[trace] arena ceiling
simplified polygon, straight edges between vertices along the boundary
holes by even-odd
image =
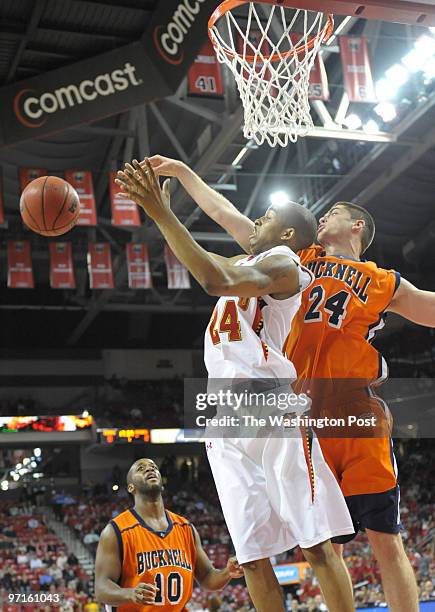
[[[193,99],[187,95],[186,78],[182,78],[173,92],[93,121],[0,147],[0,162],[3,172],[7,224],[0,230],[0,307],[4,322],[1,340],[2,346],[97,346],[103,336],[105,345],[169,345],[177,339],[187,345],[192,336],[198,339],[212,302],[194,283],[191,290],[169,291],[166,286],[161,239],[152,224],[146,221],[138,231],[115,228],[111,225],[107,174],[132,158],[158,153],[182,159],[248,214],[255,216],[267,207],[270,192],[282,189],[320,214],[333,202],[343,198],[365,205],[374,214],[378,228],[376,243],[368,255],[386,267],[398,267],[412,280],[419,281],[435,255],[433,244],[435,173],[435,85],[414,75],[399,101],[397,120],[379,126],[388,135],[384,143],[361,132],[350,141],[325,130],[320,136],[303,139],[283,149],[247,145],[241,131],[242,111],[231,75],[224,71],[225,93],[223,100]],[[79,62],[112,52],[121,54],[127,46],[142,40],[166,2],[151,0],[2,0],[0,7],[0,89],[14,86],[57,69],[69,71]],[[67,236],[74,244],[78,291],[54,291],[49,289],[47,239],[31,235],[36,289],[31,291],[6,289],[6,240],[31,237],[21,225],[18,208],[19,194],[18,167],[41,167],[56,175],[72,167],[92,170],[97,201],[99,222],[97,228],[76,228]],[[375,80],[410,50],[427,28],[352,18],[336,20],[341,33],[361,34],[368,37]],[[236,246],[196,208],[177,185],[172,185],[172,207],[207,248],[227,255],[237,252]],[[110,241],[117,288],[112,291],[89,291],[85,258],[88,241]],[[149,243],[155,289],[135,292],[127,288],[124,249],[132,238]],[[329,78],[331,101],[325,106],[333,118],[344,92],[337,41],[322,50]],[[367,120],[373,117],[373,105],[364,104],[350,108]],[[318,126],[322,126],[322,105],[314,104],[313,115]],[[237,165],[232,163],[240,153],[243,157]]]

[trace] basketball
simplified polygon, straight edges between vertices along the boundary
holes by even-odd
[[[29,183],[23,191],[20,200],[20,210],[23,221],[28,228],[35,232],[45,236],[57,236],[67,233],[77,222],[80,211],[80,204],[79,197],[75,189],[67,182],[59,177],[51,176],[42,176]]]

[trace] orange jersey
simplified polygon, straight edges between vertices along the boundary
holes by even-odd
[[[321,247],[313,247],[299,253],[301,262],[314,273],[315,279],[312,285],[302,294],[302,304],[292,323],[292,327],[286,343],[286,355],[293,363],[300,379],[320,378],[329,379],[364,379],[371,383],[386,376],[386,364],[371,343],[377,330],[384,326],[384,313],[390,302],[400,281],[398,273],[380,268],[373,262],[363,262],[337,256],[325,256]]]
[[[119,612],[149,612],[154,609],[163,612],[181,612],[187,610],[186,605],[190,599],[193,591],[196,556],[196,547],[192,525],[187,519],[166,510],[169,525],[166,532],[157,532],[147,525],[134,509],[130,509],[115,517],[111,522],[117,536],[122,566],[122,571],[119,583],[122,587],[134,587],[141,582],[155,584],[157,588],[155,603],[151,605],[125,604],[113,609]]]

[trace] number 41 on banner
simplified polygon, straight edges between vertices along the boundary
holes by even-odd
[[[206,41],[188,72],[188,92],[191,96],[214,97],[222,97],[224,93],[220,64],[218,62],[214,50],[210,41]]]

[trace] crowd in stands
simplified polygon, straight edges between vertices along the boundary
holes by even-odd
[[[90,610],[89,604],[92,603],[91,588],[92,579],[79,564],[78,559],[70,552],[59,538],[47,527],[44,515],[34,506],[23,502],[11,501],[1,503],[0,508],[0,597],[2,612],[16,612],[22,610]],[[25,605],[9,603],[8,594],[21,594],[25,597],[31,594],[47,602],[51,600],[51,605],[39,605],[33,602]],[[55,606],[56,595],[62,593],[63,608]]]

